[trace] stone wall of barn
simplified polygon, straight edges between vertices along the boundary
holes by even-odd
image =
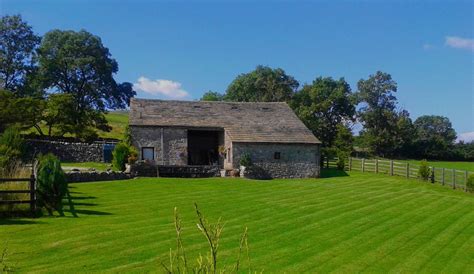
[[[142,158],[142,148],[146,147],[153,148],[155,163],[159,165],[187,165],[188,158],[187,147],[187,130],[180,128],[154,127],[136,126],[130,126],[130,130],[132,139],[132,143],[138,150],[140,161]]]
[[[320,154],[319,145],[309,144],[282,144],[260,143],[233,143],[232,160],[235,168],[239,168],[240,158],[244,153],[248,153],[254,166],[247,170],[248,177],[261,179],[270,178],[308,178],[320,176]],[[276,157],[275,153],[279,153],[279,159]]]

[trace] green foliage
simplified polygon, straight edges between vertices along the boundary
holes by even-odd
[[[426,160],[422,160],[420,163],[418,173],[418,177],[426,181],[430,178],[431,172],[430,168],[427,161]]]
[[[113,159],[112,158],[112,163],[113,167],[121,171],[125,171],[125,164],[128,163],[133,163],[137,158],[137,154],[138,156],[137,150],[133,147],[123,142],[119,142],[115,147],[112,153]]]
[[[58,131],[59,136],[62,136],[67,133],[71,133],[75,131],[73,127],[74,121],[76,115],[74,111],[75,107],[74,97],[70,94],[54,93],[56,94],[50,94],[47,99],[46,104],[45,110],[42,118],[47,126],[48,132],[48,136],[52,136],[52,130],[54,126]]]
[[[7,173],[12,168],[14,168],[17,162],[21,161],[25,151],[24,139],[21,137],[20,132],[18,127],[8,127],[5,131],[0,137],[0,169],[4,169]]]
[[[346,154],[342,153],[340,154],[338,154],[338,158],[336,164],[338,169],[340,170],[344,170],[346,161],[347,157],[346,159]]]
[[[355,98],[352,94],[349,84],[342,78],[336,81],[330,77],[319,77],[310,85],[306,85],[299,91],[295,95],[290,104],[294,111],[305,124],[322,142],[324,146],[329,147],[333,145],[338,131],[338,127],[344,122],[355,121]]]
[[[353,149],[354,136],[353,135],[351,129],[346,126],[340,123],[337,127],[337,133],[334,142],[334,147],[339,151],[343,152],[346,156],[347,157],[352,153]]]
[[[225,100],[229,101],[248,102],[289,102],[300,84],[293,77],[286,74],[284,70],[280,68],[274,69],[264,66],[258,66],[255,70],[251,72],[239,75],[228,87],[225,96]]]
[[[45,207],[49,214],[52,215],[53,211],[56,210],[62,214],[62,198],[66,195],[68,187],[66,180],[65,174],[61,167],[59,159],[50,153],[39,157],[36,171],[37,185],[37,196],[38,194],[39,205]]]
[[[78,32],[70,31],[53,30],[44,35],[39,51],[39,77],[43,87],[61,93],[70,94],[73,98],[74,105],[73,109],[74,113],[73,120],[69,121],[73,131],[77,134],[82,133],[83,129],[96,128],[106,131],[110,130],[103,114],[109,109],[124,108],[128,105],[130,100],[136,93],[132,88],[132,84],[128,83],[117,84],[113,77],[118,70],[118,65],[115,59],[111,58],[110,52],[102,43],[100,38],[84,30]]]
[[[203,95],[200,100],[201,101],[223,101],[224,97],[225,96],[219,93],[210,90],[203,94]]]
[[[474,192],[474,174],[470,174],[466,183],[466,188],[468,192]]]
[[[244,153],[241,155],[240,162],[240,166],[242,166],[247,167],[252,166],[252,162],[251,157],[249,153]]]
[[[370,75],[367,80],[360,80],[358,83],[358,91],[357,95],[359,102],[364,103],[358,114],[364,128],[361,132],[361,136],[368,147],[371,153],[381,156],[392,156],[396,154],[400,151],[406,150],[406,147],[414,137],[410,126],[411,122],[407,111],[396,111],[397,98],[393,95],[397,90],[397,83],[392,79],[390,74],[378,71],[375,75]]]
[[[425,157],[431,159],[438,159],[447,158],[449,154],[449,151],[453,149],[453,146],[456,139],[456,133],[447,117],[432,115],[424,115],[416,119],[414,123],[416,129],[417,135],[415,143],[419,156]]]
[[[23,20],[20,15],[15,15],[11,16],[3,16],[0,21],[0,85],[5,89],[13,91],[18,95],[23,95],[23,89],[27,81],[27,76],[35,70],[35,65],[36,49],[40,41],[40,37],[34,34],[32,27]]]
[[[33,127],[37,127],[39,122],[41,121],[41,116],[44,106],[44,102],[42,99],[31,97],[18,97],[13,93],[9,91],[5,90],[0,90],[0,132],[6,129],[5,128],[10,126],[15,125],[23,129],[25,129]]]

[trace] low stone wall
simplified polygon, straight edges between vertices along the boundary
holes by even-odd
[[[121,172],[117,172],[111,171],[113,172],[67,172],[66,175],[66,179],[68,183],[92,182],[95,181],[108,181],[119,180],[130,179],[134,177],[129,174]]]
[[[96,142],[90,143],[59,141],[45,140],[27,139],[26,142],[28,157],[33,158],[40,153],[43,154],[51,153],[58,157],[61,161],[74,162],[104,162],[104,145],[113,143]]]
[[[313,164],[303,163],[284,164],[272,163],[259,163],[251,166],[240,169],[240,177],[244,178],[253,179],[262,179],[285,178],[315,178],[320,176],[320,167]]]
[[[142,162],[138,162],[136,163],[131,165],[130,168],[130,174],[132,174],[132,176],[139,177],[158,177],[158,166],[153,163]]]

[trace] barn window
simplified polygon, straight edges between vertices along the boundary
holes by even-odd
[[[148,160],[153,161],[154,159],[154,148],[152,147],[143,147],[142,150],[142,160]]]
[[[281,153],[279,152],[275,152],[274,155],[274,159],[280,159],[281,155]]]

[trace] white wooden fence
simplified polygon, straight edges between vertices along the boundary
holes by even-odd
[[[350,157],[349,159],[345,161],[345,170],[352,171],[352,170],[356,171],[378,173],[386,174],[392,176],[400,176],[408,178],[419,178],[418,172],[420,165],[405,162],[401,162],[394,160],[366,159]],[[463,189],[467,192],[466,183],[470,174],[474,174],[474,172],[464,170],[450,169],[430,166],[430,174],[434,174],[434,182],[449,186],[454,189],[459,188]],[[335,167],[337,159],[325,160],[326,167]]]

